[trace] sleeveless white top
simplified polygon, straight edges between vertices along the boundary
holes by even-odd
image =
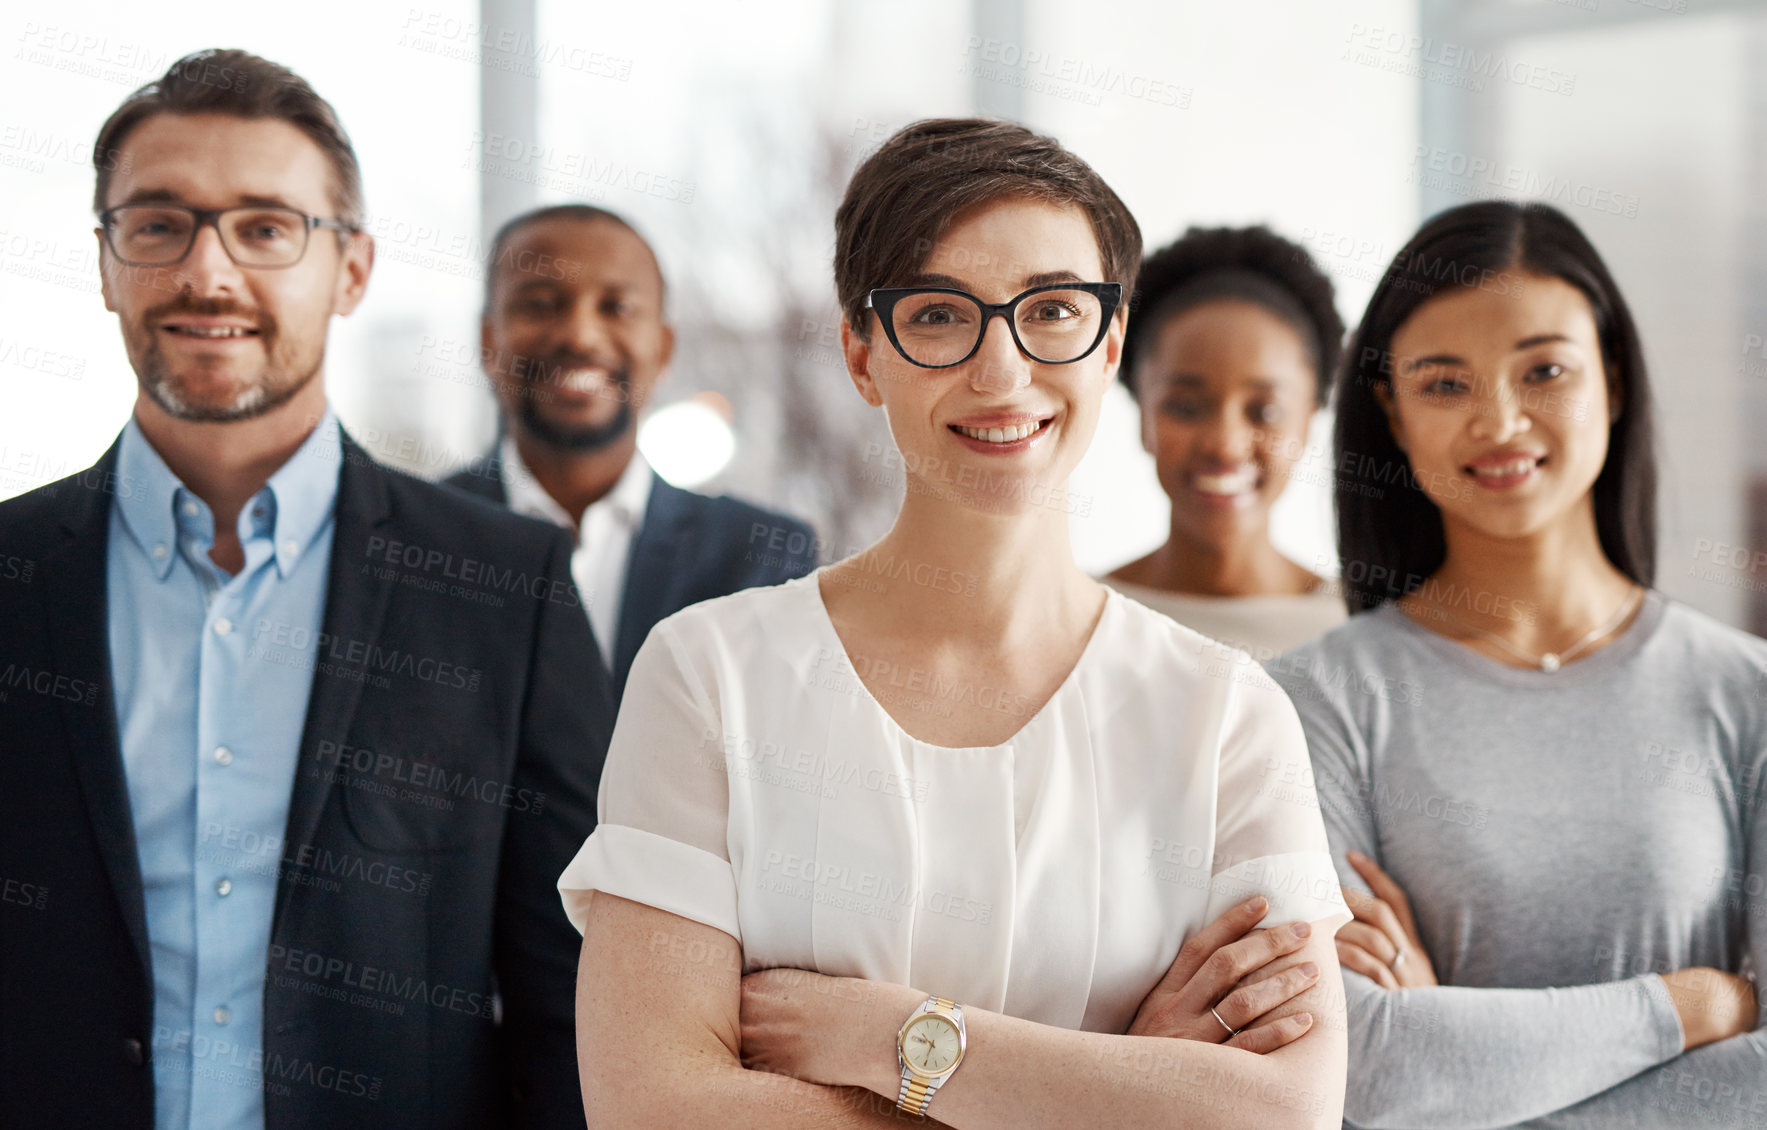
[[[635,657],[601,780],[598,826],[557,883],[572,921],[582,929],[591,890],[605,891],[723,930],[741,943],[746,970],[786,966],[908,985],[967,1004],[1065,1028],[1121,1033],[1188,937],[1239,900],[1260,893],[1272,903],[1264,925],[1306,919],[1329,931],[1348,920],[1312,786],[1305,739],[1291,701],[1250,659],[1110,591],[1092,636],[1068,678],[1035,715],[986,685],[944,684],[919,670],[863,668],[900,715],[976,707],[1028,715],[1011,740],[993,747],[945,748],[910,737],[863,684],[833,627],[814,574],[775,586],[744,591],[689,607],[656,625]]]

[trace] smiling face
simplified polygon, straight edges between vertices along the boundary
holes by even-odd
[[[1310,346],[1290,324],[1257,303],[1224,298],[1187,308],[1163,320],[1136,372],[1136,387],[1142,411],[1144,445],[1155,457],[1159,481],[1172,502],[1172,525],[1198,543],[1224,548],[1242,535],[1267,531],[1269,508],[1281,493],[1305,447],[1309,422],[1316,404],[1317,378]]]
[[[182,261],[159,267],[132,267],[117,261],[100,233],[103,294],[107,308],[118,315],[127,351],[145,396],[171,417],[195,421],[230,421],[262,415],[306,389],[321,371],[330,317],[352,311],[365,291],[373,250],[367,236],[353,235],[342,250],[332,231],[315,230],[299,263],[279,269],[240,267],[231,260],[214,226],[204,226]],[[223,114],[162,114],[148,118],[127,135],[108,193],[107,208],[130,203],[170,203],[211,210],[251,204],[272,204],[323,218],[335,218],[332,202],[333,172],[325,153],[298,128],[279,119],[246,119]]]
[[[1518,288],[1457,290],[1421,305],[1393,334],[1392,390],[1378,389],[1395,437],[1427,495],[1441,510],[1451,546],[1457,527],[1492,537],[1515,538],[1536,534],[1592,506],[1591,490],[1606,460],[1613,390],[1603,362],[1594,315],[1583,293],[1562,279],[1526,274]]]
[[[869,341],[843,329],[849,375],[870,404],[882,406],[905,464],[910,496],[952,500],[974,509],[1008,514],[1047,504],[1060,493],[1093,437],[1103,393],[1114,375],[1121,351],[1123,316],[1119,310],[1097,348],[1079,361],[1059,365],[1033,361],[1019,350],[1003,317],[990,320],[979,349],[962,364],[940,370],[918,367],[899,354],[872,313]],[[1056,282],[1103,282],[1102,260],[1090,222],[1080,209],[1015,197],[983,205],[954,221],[932,250],[917,277],[903,285],[955,287],[990,303],[1005,303],[1030,288]],[[1069,313],[1053,309],[1026,314],[1021,307],[1020,318],[1056,318]]]
[[[626,226],[610,220],[557,217],[534,221],[510,234],[492,268],[498,273],[482,328],[482,342],[500,404],[510,425],[556,450],[596,450],[632,434],[635,416],[650,397],[672,354],[673,334],[663,318],[663,284],[656,260],[643,240]]]

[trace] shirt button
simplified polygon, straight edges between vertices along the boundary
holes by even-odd
[[[227,636],[232,630],[232,625],[229,619],[224,617],[216,620],[214,626],[215,631],[218,635]]]
[[[233,753],[227,746],[219,746],[214,750],[213,755],[215,762],[223,766],[231,765],[233,759]]]
[[[285,553],[292,555],[297,553],[299,549],[299,543],[292,539],[288,539],[283,544],[283,548]]]
[[[182,510],[185,515],[192,517],[197,516],[200,512],[200,508],[197,502],[191,500],[187,500],[183,503]]]
[[[215,1024],[221,1026],[225,1025],[230,1021],[231,1015],[230,1010],[225,1006],[221,1006],[214,1009],[213,1014],[213,1019]]]
[[[152,550],[152,556],[157,560],[163,560],[169,556],[169,547],[163,543],[159,543],[154,546]]]
[[[225,897],[229,895],[232,889],[231,881],[226,878],[222,878],[215,884],[215,889],[218,896]]]

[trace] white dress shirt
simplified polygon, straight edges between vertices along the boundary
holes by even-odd
[[[619,611],[623,600],[628,560],[633,541],[642,525],[651,492],[652,470],[641,454],[636,451],[613,488],[584,511],[570,565],[605,663],[612,670]],[[572,529],[573,524],[567,511],[540,485],[522,459],[514,440],[506,434],[498,448],[508,505],[515,512]]]
[[[558,881],[568,915],[582,929],[590,890],[606,891],[723,930],[741,944],[746,969],[787,966],[904,984],[987,1009],[1068,1028],[1122,1033],[1187,936],[1244,898],[1261,893],[1271,902],[1265,925],[1305,919],[1331,931],[1348,919],[1308,770],[1308,747],[1292,702],[1254,662],[1112,591],[1082,656],[1060,688],[1035,714],[990,686],[949,682],[912,668],[868,669],[891,710],[862,682],[833,625],[815,574],[698,603],[660,622],[636,654],[601,780],[598,827]],[[940,747],[911,736],[893,716],[976,708],[1022,710],[1028,720],[1005,744],[971,748]]]

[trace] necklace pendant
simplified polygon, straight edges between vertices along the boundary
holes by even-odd
[[[1555,672],[1560,668],[1561,664],[1560,657],[1554,653],[1549,652],[1542,655],[1540,661],[1540,667],[1542,671],[1549,673]]]

